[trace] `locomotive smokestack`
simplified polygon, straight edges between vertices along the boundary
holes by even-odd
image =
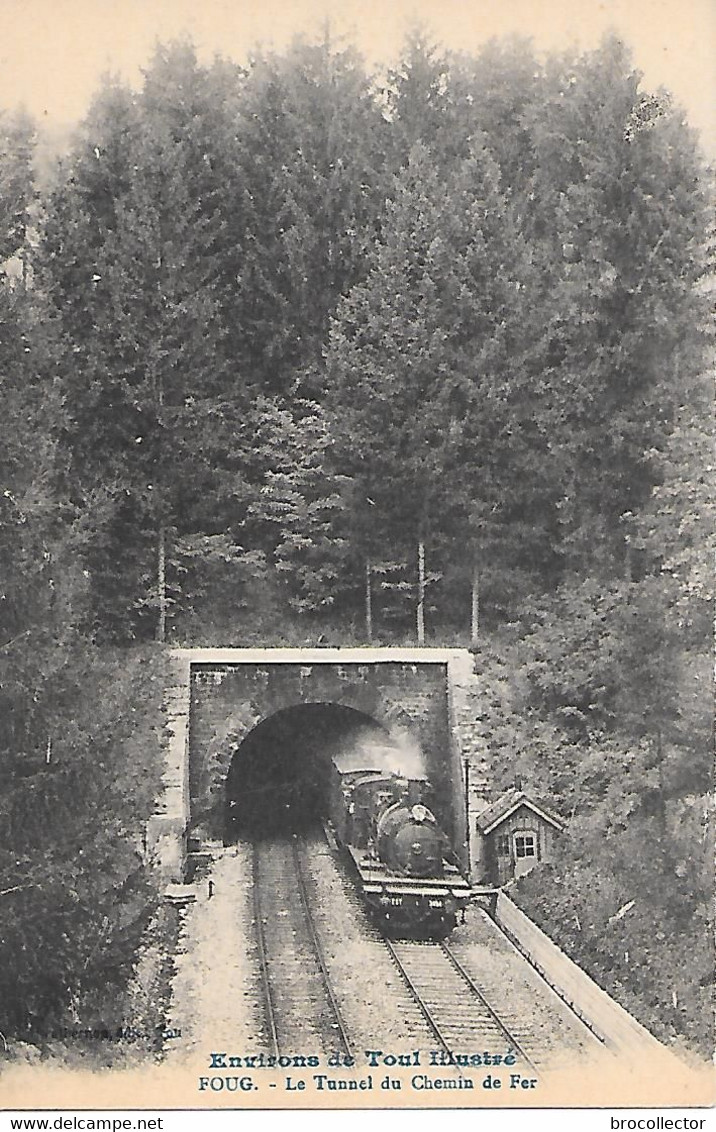
[[[422,801],[421,795],[422,791],[420,782],[413,780],[409,780],[407,791],[407,801],[409,806],[412,806]]]

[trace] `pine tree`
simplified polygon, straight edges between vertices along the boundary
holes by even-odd
[[[66,335],[65,383],[70,422],[68,429],[78,526],[86,545],[85,558],[92,577],[97,628],[114,636],[166,634],[167,580],[172,568],[171,532],[184,533],[179,506],[186,512],[193,489],[192,469],[199,456],[180,443],[187,434],[186,419],[202,414],[202,402],[224,392],[228,369],[224,352],[218,267],[213,253],[223,225],[207,187],[196,184],[204,172],[197,150],[195,107],[178,107],[184,126],[172,111],[173,103],[160,104],[149,80],[146,100],[138,100],[120,88],[106,88],[86,125],[84,146],[77,154],[67,184],[56,192],[49,221],[45,257],[49,291]],[[179,87],[193,77],[192,62],[180,53],[176,66]],[[215,516],[207,515],[203,533],[215,535]]]
[[[243,370],[266,395],[311,394],[322,391],[321,356],[329,319],[340,296],[365,275],[377,229],[377,220],[384,193],[383,153],[387,126],[372,98],[368,80],[354,51],[335,49],[328,39],[316,46],[296,44],[283,56],[256,56],[242,89],[236,131],[236,158],[233,174],[233,221],[229,219],[229,245],[236,268],[228,321],[232,328],[232,350]]]
[[[397,179],[374,269],[364,284],[354,289],[339,309],[328,353],[329,374],[336,401],[336,428],[340,430],[339,460],[357,484],[355,524],[367,537],[361,554],[368,561],[417,561],[427,545],[449,560],[453,545],[486,546],[485,524],[505,531],[515,523],[530,489],[522,477],[539,459],[530,430],[528,406],[521,401],[529,376],[522,363],[530,267],[524,243],[497,185],[498,173],[484,146],[475,143],[472,157],[443,183],[424,147],[415,146],[409,164]],[[510,557],[502,550],[499,565],[505,568]]]
[[[704,193],[695,144],[665,95],[651,99],[640,91],[639,80],[621,43],[613,38],[588,56],[553,61],[543,82],[544,100],[528,115],[537,158],[526,221],[544,277],[543,333],[536,339],[535,366],[540,368],[553,396],[552,428],[563,466],[561,543],[569,566],[589,570],[597,554],[606,572],[623,569],[624,551],[619,514],[640,509],[655,482],[650,452],[664,446],[684,384],[701,363],[694,328],[700,320],[693,286],[702,269],[700,246],[704,225]]]
[[[407,163],[414,147],[419,144],[429,150],[436,164],[455,152],[458,131],[453,130],[455,123],[451,116],[449,60],[430,39],[426,29],[418,25],[409,32],[404,43],[398,65],[387,73],[387,109],[392,125],[392,157],[395,172]]]
[[[477,131],[482,134],[500,171],[500,188],[522,207],[535,173],[536,157],[530,121],[537,112],[543,93],[543,66],[536,56],[531,41],[517,37],[488,41],[476,56],[459,55],[450,61],[449,97],[453,110],[449,132],[454,150],[459,153],[460,139],[474,137]]]
[[[266,471],[258,494],[248,513],[247,521],[262,528],[262,543],[270,549],[270,560],[288,589],[288,604],[299,613],[317,613],[333,606],[345,583],[347,544],[342,528],[345,484],[329,467],[328,456],[332,442],[324,415],[316,404],[300,403],[294,407],[294,416],[283,413],[282,448],[279,460],[273,459]]]
[[[33,166],[36,136],[35,123],[23,109],[13,114],[0,117],[0,229],[2,236],[0,244],[0,265],[5,265],[3,271],[12,273],[11,262],[15,261],[21,281],[26,282],[28,265],[31,252],[30,231],[36,218],[38,201]]]

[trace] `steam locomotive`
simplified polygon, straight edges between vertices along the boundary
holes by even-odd
[[[371,916],[385,934],[408,938],[445,936],[454,928],[458,911],[465,907],[471,896],[470,885],[461,873],[449,842],[428,804],[430,789],[427,778],[394,773],[380,767],[374,748],[367,766],[365,753],[335,756],[330,765],[329,804],[329,822],[336,840],[347,854],[355,875],[359,893]]]

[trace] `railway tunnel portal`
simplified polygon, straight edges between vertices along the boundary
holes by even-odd
[[[230,840],[321,820],[328,758],[358,736],[393,741],[419,753],[423,768],[432,781],[437,812],[466,866],[471,855],[469,829],[472,812],[478,813],[485,787],[485,750],[474,724],[478,682],[467,649],[320,649],[178,649],[171,652],[172,680],[167,692],[167,743],[163,794],[147,835],[168,880],[182,880],[188,841]]]
[[[380,744],[389,741],[389,732],[369,716],[353,708],[331,703],[309,703],[281,709],[257,725],[236,749],[226,776],[224,839],[229,842],[243,836],[258,837],[278,833],[307,831],[326,815],[328,801],[329,761],[333,755],[361,743],[370,750],[371,743]]]

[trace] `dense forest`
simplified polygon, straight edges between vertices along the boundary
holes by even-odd
[[[526,40],[489,43],[477,57],[444,53],[415,31],[393,69],[375,76],[345,44],[299,42],[283,54],[257,53],[245,67],[220,59],[203,66],[187,43],[158,48],[138,92],[109,77],[59,160],[38,159],[35,124],[22,112],[3,114],[0,168],[0,465],[0,635],[0,1028],[6,1040],[41,1043],[50,1025],[97,1016],[99,987],[121,999],[158,896],[142,836],[160,776],[162,644],[454,643],[472,646],[485,684],[484,732],[498,787],[521,778],[572,821],[560,863],[521,882],[514,896],[576,959],[659,1036],[710,1053],[710,718],[708,705],[713,527],[711,407],[713,238],[709,179],[695,137],[667,92],[646,92],[623,44],[613,37],[591,52],[539,58]]]

